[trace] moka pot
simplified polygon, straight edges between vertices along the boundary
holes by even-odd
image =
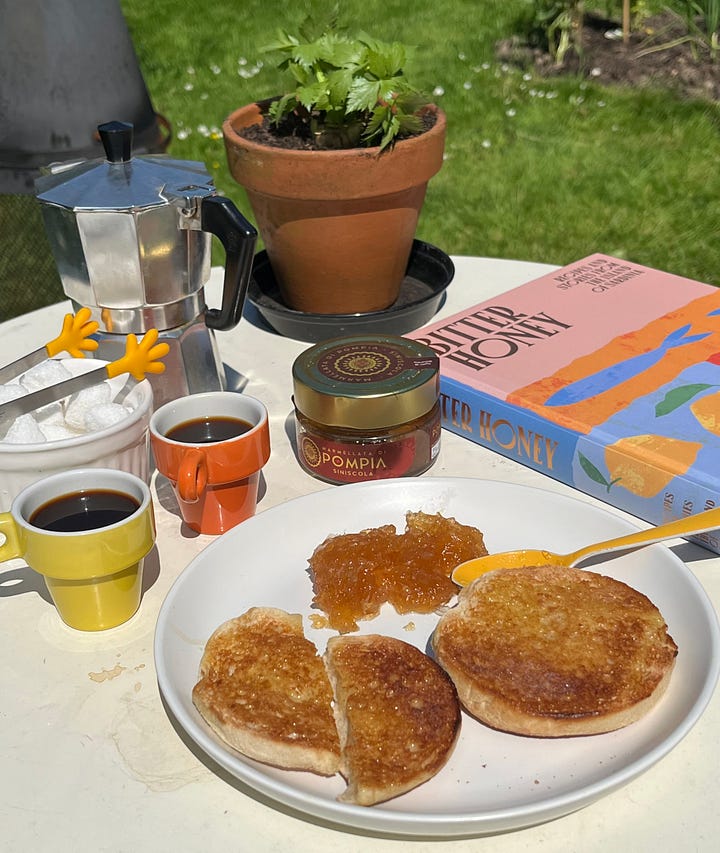
[[[212,179],[201,162],[176,160],[163,155],[132,156],[132,124],[115,121],[98,126],[107,159],[55,164],[35,184],[49,242],[65,292],[76,308],[87,306],[99,324],[97,357],[113,361],[123,355],[127,333],[140,336],[153,327],[170,346],[164,374],[152,378],[155,407],[185,394],[225,388],[225,377],[213,332],[232,329],[240,320],[251,273],[257,232],[229,199],[217,194]],[[211,237],[216,234],[225,249],[224,279],[220,308],[208,308],[203,289],[210,275]]]

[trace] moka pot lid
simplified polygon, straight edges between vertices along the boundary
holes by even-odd
[[[40,202],[78,211],[107,210],[135,212],[144,209],[166,205],[179,198],[200,198],[215,194],[214,182],[202,162],[173,159],[163,155],[147,155],[132,157],[133,124],[114,121],[98,126],[107,159],[95,159],[82,162],[51,164],[50,173],[39,178],[35,182],[37,197]]]

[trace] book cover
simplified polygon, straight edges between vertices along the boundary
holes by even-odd
[[[443,427],[652,523],[658,524],[720,505],[720,288],[601,254],[594,254],[407,335],[430,345],[440,357],[440,383]],[[701,544],[720,554],[720,530],[694,538]]]

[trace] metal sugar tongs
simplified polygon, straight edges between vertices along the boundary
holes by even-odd
[[[85,358],[85,352],[95,351],[98,347],[98,343],[90,337],[98,330],[98,322],[90,320],[91,312],[89,308],[83,307],[74,315],[69,313],[65,315],[60,335],[43,346],[28,354],[22,356],[6,366],[0,368],[0,385],[12,379],[45,360],[63,352],[67,352],[74,358]]]
[[[152,327],[143,336],[140,343],[134,333],[127,336],[125,354],[119,359],[53,385],[0,404],[0,420],[7,416],[16,417],[33,411],[83,389],[128,372],[137,381],[144,380],[146,373],[159,374],[165,371],[165,366],[160,360],[169,352],[169,345],[164,342],[157,344],[158,330]],[[65,316],[61,333],[56,339],[0,369],[0,382],[13,378],[48,358],[65,351],[74,357],[84,358],[86,351],[94,351],[99,344],[89,337],[98,329],[97,322],[89,320],[91,312],[86,308],[81,308],[76,315],[69,314]]]

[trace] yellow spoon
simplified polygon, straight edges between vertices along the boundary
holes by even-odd
[[[569,554],[561,555],[543,550],[519,550],[499,553],[472,559],[461,564],[453,570],[452,579],[458,585],[465,586],[481,575],[497,569],[521,568],[526,566],[553,565],[571,567],[576,565],[588,556],[643,546],[668,539],[702,533],[720,527],[720,508],[716,508],[655,527],[583,547]]]

